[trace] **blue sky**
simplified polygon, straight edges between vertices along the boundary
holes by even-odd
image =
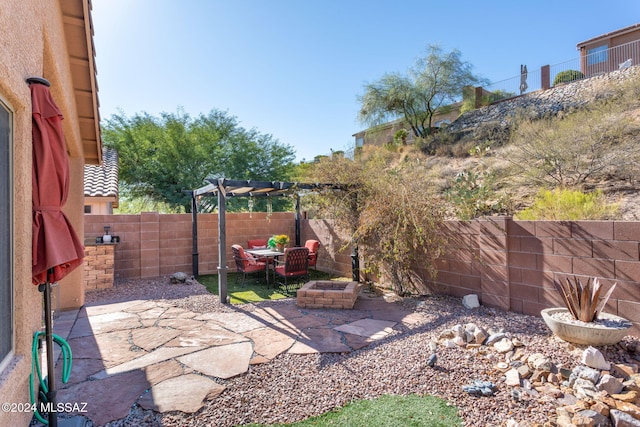
[[[101,116],[103,120],[121,112],[130,117],[142,111],[157,116],[162,112],[177,112],[179,107],[192,116],[218,109],[236,117],[243,127],[265,133],[294,148],[298,160],[311,160],[317,155],[329,154],[331,150],[347,150],[353,146],[353,134],[367,127],[357,121],[358,101],[365,85],[391,72],[405,72],[430,44],[440,44],[444,51],[459,49],[463,60],[472,64],[475,73],[494,82],[517,76],[523,63],[531,72],[546,64],[553,65],[578,57],[576,43],[640,22],[640,3],[636,0],[612,0],[601,2],[538,0],[534,2],[460,0],[456,1],[374,0],[92,0]]]

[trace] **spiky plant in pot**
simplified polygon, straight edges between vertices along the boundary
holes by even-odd
[[[560,281],[554,281],[554,285],[563,297],[566,307],[575,319],[585,322],[592,322],[596,320],[614,290],[617,283],[614,283],[606,294],[600,299],[602,287],[597,278],[589,278],[584,286],[578,277],[574,276],[573,281],[567,276],[565,285]]]

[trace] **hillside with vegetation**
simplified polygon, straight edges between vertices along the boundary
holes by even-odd
[[[445,209],[447,218],[469,219],[487,215],[514,215],[523,219],[607,219],[640,220],[640,85],[640,79],[634,78],[621,83],[603,86],[590,102],[584,106],[538,118],[526,110],[514,111],[508,126],[497,126],[489,121],[468,132],[450,132],[445,129],[436,134],[420,138],[412,145],[403,145],[401,141],[381,147],[365,147],[356,153],[355,162],[364,162],[384,158],[385,167],[398,173],[409,174],[429,183],[428,191]],[[424,188],[421,184],[421,191],[414,194],[417,199],[423,195]]]

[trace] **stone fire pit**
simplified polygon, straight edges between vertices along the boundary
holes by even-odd
[[[356,301],[358,294],[358,282],[353,281],[349,282],[331,281],[310,281],[300,288],[297,292],[297,305],[302,308],[321,308],[344,309],[352,309]]]

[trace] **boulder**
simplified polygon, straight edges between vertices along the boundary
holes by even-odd
[[[582,355],[581,362],[582,363],[592,368],[603,370],[608,370],[610,367],[610,363],[605,360],[603,354],[597,349],[591,346],[585,349]]]
[[[478,298],[479,297],[475,294],[468,294],[470,295],[465,295],[462,299],[462,303],[465,308],[470,309],[478,308],[480,306]]]
[[[622,411],[614,409],[610,409],[610,417],[613,421],[613,424],[617,427],[640,427],[640,420],[635,418],[631,415]]]
[[[600,379],[597,384],[597,389],[602,391],[602,390],[606,391],[610,395],[616,394],[623,390],[623,384],[621,380],[609,374],[604,374]]]
[[[175,284],[184,283],[186,282],[189,276],[185,273],[181,272],[176,272],[170,276],[170,280],[171,284]]]

